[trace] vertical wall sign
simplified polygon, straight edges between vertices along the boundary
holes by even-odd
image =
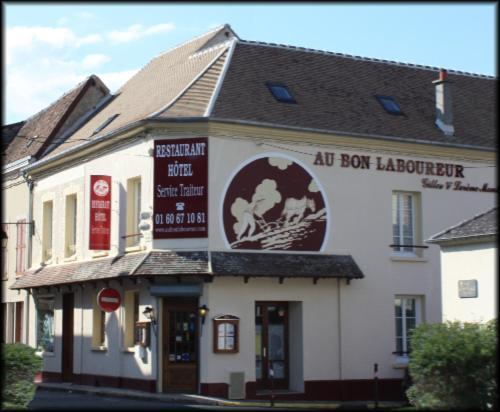
[[[91,175],[90,180],[90,211],[89,250],[110,250],[111,213],[111,176],[95,175]]]
[[[208,138],[190,138],[190,139],[158,140],[154,142],[154,212],[153,235],[154,239],[181,238],[208,238]]]
[[[222,195],[222,204],[221,215],[222,231],[226,239],[226,246],[231,249],[269,250],[322,251],[328,239],[328,205],[326,196],[319,181],[306,166],[296,159],[281,153],[264,153],[249,159],[238,167],[230,178]]]

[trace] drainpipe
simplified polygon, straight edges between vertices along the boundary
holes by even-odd
[[[342,342],[341,337],[342,339],[341,318],[341,282],[340,278],[337,278],[337,294],[338,316],[338,359],[339,377],[341,392],[341,399],[343,398],[342,389]]]
[[[27,182],[29,191],[28,202],[28,214],[27,219],[29,231],[29,235],[27,237],[27,269],[30,270],[32,263],[32,238],[34,234],[33,209],[33,193],[34,183],[30,176],[23,175]],[[30,292],[29,288],[26,292],[25,303],[24,307],[25,307],[24,321],[25,327],[25,343],[29,346],[29,333],[30,329],[29,325],[30,299]]]

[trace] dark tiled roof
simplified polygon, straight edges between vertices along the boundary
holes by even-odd
[[[187,251],[183,252],[167,251],[153,251],[148,252],[128,254],[121,256],[91,261],[44,267],[29,271],[15,282],[11,289],[17,289],[76,283],[88,281],[107,280],[124,276],[175,275],[251,276],[262,277],[330,277],[363,278],[364,276],[354,261],[351,256],[327,255],[267,253],[210,252],[210,261],[208,251]]]
[[[363,274],[350,255],[324,255],[302,254],[268,253],[247,253],[225,252],[211,252],[211,262],[214,275],[225,276],[262,276],[285,277],[330,277],[363,278]]]
[[[488,211],[480,214],[474,217],[449,228],[431,237],[427,242],[434,243],[438,243],[452,240],[456,240],[466,238],[473,238],[496,235],[497,233],[497,207],[496,207]]]
[[[87,281],[108,279],[125,276],[129,276],[137,266],[145,257],[147,253],[142,253],[128,254],[111,258],[100,259],[92,261],[72,263],[67,264],[41,267],[35,270],[31,270],[17,280],[10,288],[14,289],[76,283]]]
[[[417,139],[426,142],[469,145],[491,148],[496,147],[496,80],[485,76],[462,75],[449,71],[448,78],[451,82],[455,136],[447,136],[435,126],[436,113],[435,104],[435,86],[432,82],[438,78],[438,71],[409,65],[378,62],[367,59],[347,57],[332,53],[316,52],[296,48],[239,42],[236,46],[211,117],[222,119],[257,122],[291,127],[321,129],[326,131],[398,138],[405,140]],[[266,86],[267,81],[279,82],[287,86],[298,104],[286,104],[277,102]],[[393,115],[386,113],[374,95],[392,96],[399,105],[404,115]]]
[[[8,146],[19,131],[23,126],[25,123],[25,121],[15,123],[11,124],[2,126],[1,154],[2,153],[3,155]]]
[[[145,259],[132,274],[137,275],[159,275],[163,274],[167,275],[174,274],[209,274],[208,252],[204,251],[183,252],[165,251],[151,251]]]
[[[69,91],[49,106],[26,120],[17,132],[15,137],[3,153],[4,155],[4,164],[29,156],[34,156],[39,157],[48,145],[52,143],[56,136],[60,137],[63,132],[71,127],[78,119],[85,112],[91,109],[103,95],[109,94],[109,91],[97,76],[92,75]],[[83,111],[77,115],[72,117],[70,122],[67,121],[76,107],[83,98],[88,89],[95,85],[100,89],[101,93],[88,99],[85,103],[85,107],[79,108]]]

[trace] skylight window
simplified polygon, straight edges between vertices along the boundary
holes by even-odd
[[[282,84],[268,82],[266,83],[271,93],[272,93],[276,100],[286,103],[296,103],[296,101],[286,86]]]
[[[386,96],[382,96],[376,95],[378,96],[375,96],[379,102],[388,113],[392,114],[399,115],[403,114],[399,106],[396,102],[393,97]]]
[[[106,127],[115,119],[119,116],[119,114],[115,114],[111,116],[104,122],[98,127],[94,130],[93,135],[98,133]]]

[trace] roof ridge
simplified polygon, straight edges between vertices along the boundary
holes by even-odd
[[[394,65],[419,69],[433,71],[440,71],[442,68],[434,66],[423,65],[412,63],[406,63],[390,60],[366,57],[324,50],[308,48],[304,47],[273,43],[269,43],[260,41],[242,40],[240,38],[240,43],[244,44],[260,46],[264,46],[284,49],[307,52],[330,55],[356,60],[369,61],[379,63]],[[451,69],[447,69],[448,74],[452,74],[461,75],[470,77],[491,79],[496,81],[497,77],[493,76],[456,70]]]
[[[453,226],[447,228],[442,231],[437,233],[429,238],[429,241],[432,241],[449,232],[463,225],[481,217],[493,211],[499,207],[495,206],[494,207],[487,210],[483,212],[477,214],[471,218],[467,218],[467,219],[461,221]]]

